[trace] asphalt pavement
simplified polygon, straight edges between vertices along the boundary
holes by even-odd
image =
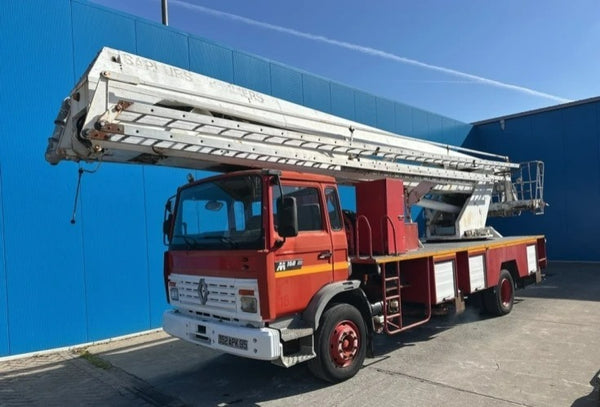
[[[598,376],[600,369],[600,264],[562,263],[551,263],[542,284],[517,291],[515,307],[509,315],[497,318],[485,317],[473,308],[460,315],[436,317],[429,324],[395,336],[377,336],[375,347],[375,357],[367,360],[357,376],[350,380],[336,385],[327,384],[312,377],[304,364],[286,369],[264,362],[245,359],[218,353],[170,337],[161,331],[83,348],[76,348],[21,358],[0,359],[0,406],[311,406],[438,406],[555,406],[600,407]]]

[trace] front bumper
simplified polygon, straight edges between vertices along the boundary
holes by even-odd
[[[167,310],[163,315],[163,329],[172,336],[206,347],[235,355],[262,360],[274,360],[279,359],[281,352],[279,331],[269,328],[258,328],[229,325],[225,323],[193,318],[185,315],[175,310]]]

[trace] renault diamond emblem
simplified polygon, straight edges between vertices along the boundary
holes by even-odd
[[[201,301],[201,304],[204,305],[207,303],[209,292],[207,283],[206,283],[204,278],[201,278],[199,282],[198,289],[199,296]]]

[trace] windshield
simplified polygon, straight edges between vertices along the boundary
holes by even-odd
[[[209,250],[254,249],[263,249],[265,245],[264,231],[262,225],[262,195],[261,178],[257,176],[242,176],[222,179],[191,186],[180,191],[176,213],[171,249],[176,250],[204,249]]]

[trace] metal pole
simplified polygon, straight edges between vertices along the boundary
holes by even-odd
[[[163,0],[161,1],[162,9],[162,24],[166,26],[168,26],[168,3],[167,5],[168,0]]]

